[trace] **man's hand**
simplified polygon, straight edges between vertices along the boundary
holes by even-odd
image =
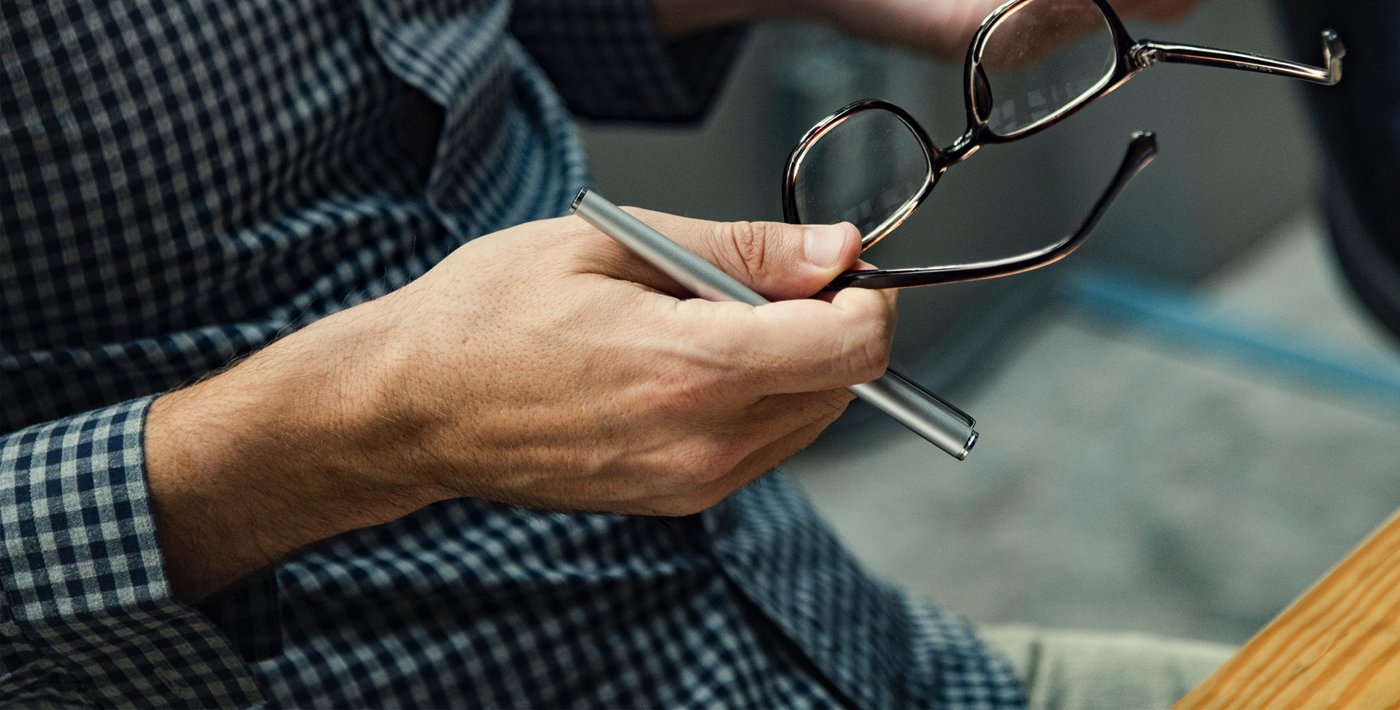
[[[390,360],[380,367],[377,410],[396,423],[383,438],[416,451],[411,460],[382,456],[382,464],[396,479],[425,481],[449,496],[479,497],[543,508],[674,515],[704,510],[807,444],[840,413],[851,397],[842,387],[876,379],[885,369],[894,322],[893,299],[884,294],[844,292],[829,300],[793,300],[760,307],[688,299],[676,285],[580,220],[568,218],[523,226],[478,240],[381,305],[396,313]],[[718,224],[638,211],[639,216],[774,300],[808,296],[857,259],[859,236],[851,225],[809,228],[772,224]],[[821,265],[806,258],[809,240]]]
[[[851,398],[843,387],[876,379],[886,366],[895,320],[893,295],[854,288],[824,299],[800,300],[858,261],[859,237],[852,226],[806,227],[764,223],[720,224],[639,211],[637,215],[778,303],[758,307],[689,299],[678,286],[575,217],[531,223],[469,242],[417,281],[379,300],[336,314],[284,339],[217,377],[156,400],[147,427],[148,468],[159,531],[177,593],[196,599],[302,545],[353,528],[384,522],[445,498],[470,496],[546,509],[677,515],[704,510],[809,443],[842,411]]]
[[[822,22],[867,40],[953,61],[961,61],[978,27],[1004,0],[653,0],[663,33],[675,37],[717,26],[759,19],[802,19]],[[1138,18],[1159,21],[1175,21],[1183,18],[1202,0],[1112,0],[1111,5],[1123,18]]]

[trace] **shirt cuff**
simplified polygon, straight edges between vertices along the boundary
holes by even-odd
[[[230,618],[226,610],[208,617],[173,599],[159,547],[147,489],[144,453],[145,417],[153,397],[145,397],[0,436],[0,589],[4,589],[0,646],[24,647],[29,661],[0,677],[0,689],[43,686],[37,676],[63,678],[101,704],[149,703],[154,698],[185,705],[240,705],[258,702],[260,693],[238,649],[255,647],[276,619],[247,620],[246,628],[219,629],[210,618]],[[258,625],[264,628],[241,642],[236,640]]]
[[[512,17],[511,31],[547,73],[574,113],[591,118],[661,121],[691,121],[701,118],[710,105],[745,34],[741,28],[725,28],[669,42],[660,37],[651,0],[518,0]]]

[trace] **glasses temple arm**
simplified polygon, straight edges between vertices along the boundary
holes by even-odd
[[[1134,134],[1123,161],[1108,187],[1076,231],[1064,239],[1043,249],[1003,259],[959,265],[924,268],[848,271],[837,277],[823,290],[837,290],[848,287],[881,289],[914,287],[992,279],[1034,270],[1058,261],[1073,252],[1087,239],[1127,184],[1152,162],[1158,152],[1155,135],[1149,132]]]
[[[1178,63],[1211,66],[1285,76],[1332,86],[1340,81],[1342,73],[1342,59],[1347,52],[1336,31],[1327,30],[1322,33],[1324,60],[1322,68],[1296,62],[1247,53],[1196,46],[1167,43],[1145,40],[1139,42],[1132,48],[1132,55],[1142,69],[1159,62]]]

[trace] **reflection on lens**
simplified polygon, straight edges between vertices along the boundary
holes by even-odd
[[[913,201],[931,179],[932,168],[918,138],[900,118],[886,110],[874,109],[854,114],[833,128],[813,144],[802,160],[794,187],[799,220],[813,225],[851,221],[866,238],[867,244],[882,237],[913,209]]]
[[[1117,53],[1109,21],[1091,0],[1037,0],[1022,6],[1002,19],[990,32],[982,57],[982,66],[987,75],[992,101],[989,128],[998,135],[1009,137],[1039,126],[1083,102],[1110,80]]]

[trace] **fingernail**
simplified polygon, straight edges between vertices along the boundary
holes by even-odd
[[[808,261],[819,268],[826,269],[835,266],[843,251],[847,236],[845,227],[838,225],[806,226],[805,233],[805,253]]]

